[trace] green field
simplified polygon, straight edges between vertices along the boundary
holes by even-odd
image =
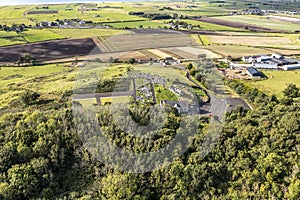
[[[58,34],[66,38],[79,38],[98,37],[105,37],[109,36],[127,34],[131,34],[131,32],[126,30],[122,30],[106,29],[51,29],[54,33]]]
[[[157,102],[161,102],[159,101],[164,100],[176,101],[178,100],[177,96],[172,92],[166,88],[162,86],[155,86],[155,91]]]
[[[259,26],[274,29],[276,29],[288,31],[292,31],[299,30],[300,28],[299,24],[295,24],[287,22],[273,21],[275,20],[267,19],[266,17],[256,16],[245,16],[240,15],[236,16],[229,16],[215,17],[222,20],[226,20],[230,21],[237,22],[245,23]]]
[[[265,80],[250,81],[249,84],[250,84],[256,87],[260,90],[267,93],[268,94],[274,94],[280,97],[283,97],[282,91],[286,88],[289,83],[293,83],[300,87],[300,70],[290,71],[284,71],[260,70],[269,78]]]
[[[133,28],[140,28],[141,25],[144,28],[153,28],[164,27],[164,25],[162,21],[133,21],[131,22],[127,22],[111,23],[105,23],[105,25],[108,25],[114,28],[126,28],[124,27]]]
[[[62,65],[56,65],[52,64],[50,65],[30,67],[0,67],[0,108],[8,105],[12,101],[19,98],[19,94],[27,90],[33,90],[41,93],[44,97],[49,98],[47,97],[56,98],[60,98],[64,91],[73,89],[74,83],[74,78],[77,70],[69,67],[65,67]]]
[[[18,44],[23,44],[29,42],[38,42],[42,41],[59,39],[63,39],[64,37],[50,30],[46,29],[29,29],[25,31],[20,33],[0,31],[0,46],[4,46]]]
[[[67,7],[66,5],[51,5],[49,6],[49,10],[58,10],[58,14],[30,14],[26,15],[26,18],[30,18],[34,20],[39,22],[46,21],[53,21],[57,19],[64,19],[79,18],[83,20],[91,20],[95,22],[106,22],[113,21],[132,20],[136,20],[140,19],[140,18],[136,16],[128,15],[128,11],[121,9],[100,9],[97,11],[78,11],[82,7],[78,4],[72,4]],[[35,10],[34,8],[30,10]]]

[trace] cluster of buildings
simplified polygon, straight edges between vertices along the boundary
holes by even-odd
[[[93,22],[94,21],[86,20],[82,20],[78,18],[74,18],[76,19],[69,19],[57,20],[53,22],[51,22],[45,21],[37,24],[37,27],[49,27],[66,26],[72,26],[79,25],[81,26],[87,24],[92,24]]]
[[[100,9],[97,7],[90,7],[82,6],[82,7],[77,10],[80,11],[97,11]]]
[[[299,15],[300,13],[300,11],[288,11],[272,10],[262,10],[258,8],[253,8],[255,9],[247,9],[240,11],[236,11],[228,13],[228,15],[232,16],[235,15],[259,15],[263,16],[261,15],[278,14],[282,14],[295,15]]]
[[[285,70],[289,70],[300,69],[300,60],[283,56],[278,54],[273,54],[269,56],[267,55],[260,55],[250,56],[246,56],[242,58],[243,61],[248,63],[252,63],[252,66],[258,69],[273,69],[277,70],[280,69]]]

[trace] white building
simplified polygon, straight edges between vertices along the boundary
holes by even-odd
[[[278,69],[278,68],[277,64],[273,63],[253,63],[253,67],[257,68],[258,69]]]
[[[293,64],[291,65],[286,65],[282,66],[282,70],[283,69],[286,71],[291,70],[300,69],[300,64]]]

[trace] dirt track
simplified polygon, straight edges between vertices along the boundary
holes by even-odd
[[[289,31],[287,31],[274,29],[266,28],[249,24],[245,23],[235,22],[213,18],[205,17],[207,18],[193,18],[193,20],[195,20],[215,24],[232,27],[237,28],[246,29],[251,31],[262,32],[278,32],[285,33]]]
[[[99,53],[101,52],[97,47],[92,38],[86,38],[84,39],[70,39],[58,40],[43,42],[12,46],[0,47],[0,63],[16,63],[22,55],[26,54],[30,54],[34,56],[38,61],[45,61],[54,60],[73,57],[80,56],[84,56],[90,54],[91,52],[95,53]]]

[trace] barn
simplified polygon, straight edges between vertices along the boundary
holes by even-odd
[[[262,78],[265,76],[255,68],[253,67],[248,67],[246,70],[247,74],[252,78]]]
[[[282,69],[286,70],[284,71],[291,70],[300,69],[300,64],[294,64],[292,65],[288,65],[282,66]]]

